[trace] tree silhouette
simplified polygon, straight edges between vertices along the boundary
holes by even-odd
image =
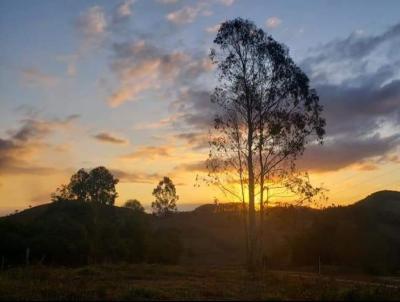
[[[316,192],[311,186],[300,186],[303,182],[309,185],[309,181],[301,182],[295,171],[295,160],[304,150],[306,144],[312,141],[323,141],[325,120],[320,116],[322,109],[316,92],[309,87],[309,79],[291,59],[286,47],[276,41],[250,21],[238,18],[222,23],[214,40],[215,48],[211,49],[210,58],[217,66],[219,82],[210,100],[218,106],[213,133],[211,133],[209,158],[207,162],[211,182],[217,185],[225,192],[237,197],[243,203],[243,211],[247,211],[245,204],[248,201],[248,212],[244,213],[247,238],[247,259],[249,268],[253,270],[260,255],[257,251],[257,234],[255,202],[259,198],[261,227],[265,204],[270,197],[271,191],[278,182],[280,187],[292,190],[300,188],[311,196]]]
[[[76,197],[76,199],[87,202],[88,201],[90,201],[90,197],[88,187],[88,183],[90,175],[84,169],[80,169],[71,177],[70,182],[68,186],[70,188],[70,192]]]
[[[157,216],[166,216],[172,213],[177,211],[176,201],[180,198],[176,193],[176,188],[172,181],[169,177],[164,177],[153,191],[152,194],[155,198],[155,201],[151,205],[153,214]]]
[[[127,208],[131,209],[136,212],[140,212],[143,213],[145,212],[144,208],[141,204],[137,199],[130,199],[125,202],[124,207]]]
[[[91,201],[99,202],[104,204],[113,205],[115,200],[118,195],[114,186],[118,183],[118,179],[114,178],[114,176],[104,167],[100,166],[90,171],[88,180],[87,182],[89,194]]]
[[[81,169],[71,176],[70,183],[57,188],[56,192],[52,194],[52,201],[67,200],[76,200],[86,202],[96,202],[109,205],[113,205],[118,195],[114,186],[119,182],[105,167],[100,166],[100,167],[95,168],[88,172],[84,169]]]

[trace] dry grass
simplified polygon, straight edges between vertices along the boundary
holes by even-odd
[[[9,300],[217,300],[349,300],[400,300],[400,289],[377,283],[372,284],[352,282],[343,282],[332,278],[304,277],[294,274],[282,272],[272,272],[251,276],[239,267],[225,268],[177,266],[143,265],[105,265],[77,268],[58,268],[40,267],[20,268],[10,269],[0,273],[0,300]]]

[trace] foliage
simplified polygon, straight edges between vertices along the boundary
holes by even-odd
[[[276,41],[250,21],[239,18],[222,23],[214,40],[215,48],[211,49],[210,58],[217,67],[220,82],[213,92],[211,100],[218,108],[213,132],[210,139],[210,150],[208,162],[209,181],[219,186],[226,193],[237,198],[243,203],[249,202],[248,215],[245,221],[248,232],[247,245],[249,266],[255,267],[257,234],[263,230],[256,231],[255,208],[256,196],[259,200],[261,222],[264,217],[263,207],[269,200],[269,192],[284,189],[291,191],[298,188],[303,175],[295,172],[295,161],[302,153],[308,143],[316,141],[322,142],[324,132],[325,121],[321,116],[322,108],[315,90],[309,88],[309,79],[292,60],[286,47]],[[312,197],[314,192],[319,192],[308,186],[310,182],[304,182],[307,186],[295,191],[296,195],[304,193],[306,199]]]
[[[176,188],[172,181],[169,177],[164,177],[153,191],[152,195],[155,197],[155,201],[151,205],[153,213],[157,216],[166,216],[172,213],[177,211],[176,201],[180,198],[176,193]]]
[[[100,166],[100,167],[95,168],[88,172],[84,169],[78,170],[75,174],[71,176],[70,183],[67,185],[63,185],[52,194],[52,201],[67,200],[77,200],[87,202],[96,202],[109,205],[113,205],[118,195],[114,186],[119,182],[105,167]]]
[[[126,201],[124,205],[125,208],[128,208],[136,212],[139,212],[144,213],[145,211],[144,207],[141,204],[137,199],[130,199]]]

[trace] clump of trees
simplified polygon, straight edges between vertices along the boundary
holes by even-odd
[[[69,184],[60,186],[52,195],[52,201],[70,200],[74,200],[86,202],[95,202],[108,205],[114,205],[116,199],[118,195],[115,187],[119,180],[112,175],[109,170],[102,166],[101,166],[88,171],[81,169],[71,176]]]
[[[67,185],[62,185],[51,195],[52,201],[75,201],[92,202],[109,205],[114,205],[115,200],[118,196],[115,185],[120,181],[113,176],[111,172],[106,168],[101,166],[88,171],[84,169],[79,169],[76,173],[71,176],[70,181]],[[152,194],[156,199],[151,205],[152,213],[157,216],[165,216],[177,212],[177,207],[176,202],[180,199],[177,194],[175,185],[169,177],[164,177],[153,190]],[[145,211],[141,203],[136,199],[129,199],[124,203],[123,207],[132,209],[136,212],[144,213]]]
[[[222,23],[214,40],[215,47],[210,51],[210,58],[217,67],[219,81],[210,100],[218,106],[213,132],[210,139],[210,151],[207,163],[211,183],[215,184],[226,193],[238,199],[243,205],[244,223],[247,235],[246,244],[248,266],[251,271],[255,269],[263,254],[262,234],[265,209],[273,194],[291,192],[301,200],[309,200],[322,190],[310,185],[307,175],[296,170],[295,161],[303,152],[307,144],[321,142],[324,135],[325,120],[321,117],[322,109],[316,91],[310,88],[308,77],[291,59],[287,48],[272,38],[250,21],[239,18]],[[259,207],[259,219],[256,219],[256,201]]]
[[[172,181],[169,177],[164,177],[153,191],[152,195],[155,197],[155,201],[151,205],[153,214],[160,217],[164,217],[176,212],[177,212],[177,208],[176,203],[179,199],[179,197],[176,193],[176,188]]]
[[[119,181],[104,167],[98,167],[88,171],[81,169],[71,176],[69,183],[58,188],[56,192],[52,194],[53,203],[47,205],[43,212],[30,212],[23,214],[30,217],[26,222],[10,216],[0,220],[0,255],[6,258],[7,265],[25,263],[26,250],[29,249],[31,263],[74,265],[109,262],[126,262],[177,263],[183,250],[179,230],[167,227],[154,227],[154,217],[145,214],[144,208],[138,200],[134,199],[127,200],[123,207],[113,207],[117,194],[115,186]],[[164,178],[154,190],[153,194],[156,198],[154,206],[156,216],[164,216],[177,211],[176,202],[178,198],[174,184],[168,177]]]

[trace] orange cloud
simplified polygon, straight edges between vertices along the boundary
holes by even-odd
[[[140,147],[135,151],[129,154],[122,156],[122,158],[127,159],[144,159],[153,160],[160,157],[170,157],[171,148],[163,146],[143,146],[145,147]]]
[[[202,76],[210,72],[214,67],[208,58],[193,56],[181,51],[166,52],[165,50],[157,47],[143,40],[133,42],[115,43],[113,46],[114,58],[111,64],[111,69],[114,73],[119,83],[117,87],[106,102],[112,107],[116,107],[128,101],[135,101],[145,93],[155,91],[167,94],[170,91],[175,91],[202,80]]]
[[[127,101],[134,101],[143,93],[151,89],[158,89],[163,85],[173,83],[176,78],[180,75],[184,66],[189,66],[190,57],[181,52],[175,52],[164,55],[157,54],[158,50],[147,44],[142,40],[131,45],[116,45],[119,47],[120,57],[115,60],[112,66],[113,71],[115,72],[121,84],[108,99],[108,104],[112,107],[116,107]]]

